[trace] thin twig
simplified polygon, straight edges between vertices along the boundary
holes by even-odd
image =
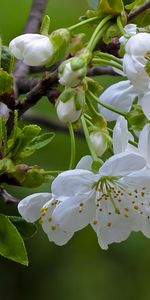
[[[150,0],[148,1],[143,5],[138,8],[130,13],[129,14],[127,20],[128,18],[128,22],[129,22],[134,18],[141,14],[142,13],[146,10],[150,8]]]
[[[14,205],[14,203],[18,204],[19,200],[6,191],[4,188],[0,188],[0,197],[6,204],[10,204],[13,203]]]
[[[42,116],[36,113],[37,114],[28,111],[23,115],[23,119],[26,121],[40,125],[48,129],[48,130],[52,130],[59,131],[65,133],[69,133],[68,128],[67,126],[63,124],[49,118],[44,116]],[[79,137],[83,137],[84,136],[82,131],[80,130],[76,130],[75,133],[75,135]]]

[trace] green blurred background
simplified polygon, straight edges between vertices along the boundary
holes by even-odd
[[[101,250],[98,245],[96,236],[90,226],[75,234],[71,241],[63,247],[59,247],[48,241],[47,237],[42,231],[40,227],[36,236],[32,239],[26,242],[29,258],[29,267],[27,268],[10,261],[0,258],[0,300],[28,300],[32,299],[43,300],[108,300],[150,300],[150,241],[140,234],[132,234],[128,240],[119,244],[115,244],[111,245],[108,251]],[[0,0],[0,32],[4,43],[8,44],[11,39],[22,32],[32,1],[30,0]],[[68,164],[68,157],[70,149],[67,135],[57,132],[54,142],[39,152],[32,158],[28,162],[41,165],[47,169],[65,169]],[[51,29],[66,26],[77,22],[79,16],[84,14],[87,5],[86,0],[61,0],[49,1],[47,12],[51,18]],[[9,187],[9,189],[15,196],[19,198],[38,191],[49,191],[50,184],[45,184],[37,189],[24,189]],[[34,109],[35,112],[51,117],[51,107],[46,99],[42,99]],[[89,152],[83,140],[78,138],[77,143],[78,150],[77,155],[77,161],[83,155]],[[17,210],[14,206],[1,203],[0,212],[10,214],[17,214]],[[110,77],[102,77],[101,82],[105,85],[116,80]]]

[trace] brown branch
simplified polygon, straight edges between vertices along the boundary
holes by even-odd
[[[41,79],[39,78],[28,78],[20,77],[18,80],[18,92],[19,94],[23,94],[27,93],[37,85],[40,83]],[[109,67],[103,67],[99,66],[101,67],[93,67],[88,70],[87,76],[91,76],[106,75],[118,76],[119,74],[114,71],[113,68]],[[44,72],[44,67],[42,67],[41,69],[37,69],[42,71],[40,72]]]
[[[10,194],[3,188],[1,186],[0,191],[0,198],[7,204],[14,203],[18,204],[19,200]]]
[[[56,86],[57,82],[57,73],[55,72],[45,77],[41,80],[40,81],[31,91],[26,94],[26,98],[25,98],[23,103],[18,103],[18,105],[14,108],[17,109],[19,112],[19,117],[21,117],[25,111],[26,111],[37,103],[43,96],[47,95],[47,92],[52,89],[52,88],[55,83]]]
[[[87,75],[88,76],[92,76],[105,75],[109,75],[118,76],[119,74],[114,71],[112,67],[93,67],[89,69]]]
[[[146,10],[150,8],[150,1],[147,1],[146,3],[135,10],[129,13],[127,20],[128,18],[128,22],[129,22],[134,18],[141,14],[142,13]]]
[[[51,119],[44,116],[42,116],[36,113],[36,114],[31,112],[27,112],[23,115],[23,119],[26,121],[40,125],[48,129],[49,130],[53,130],[62,132],[67,133],[69,133],[68,128],[66,125]],[[83,137],[83,132],[80,130],[76,130],[78,131],[75,131],[76,136],[81,137]]]

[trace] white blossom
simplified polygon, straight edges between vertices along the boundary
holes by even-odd
[[[1,115],[4,116],[7,120],[9,116],[9,109],[8,108],[4,103],[0,102],[0,117]]]
[[[30,34],[24,34],[17,37],[12,40],[9,45],[10,52],[18,59],[23,60],[24,63],[30,66],[37,66],[46,64],[47,61],[51,58],[54,53],[55,50],[53,45],[49,38],[49,37],[42,35],[38,34],[34,34],[28,33]]]
[[[130,36],[129,37],[130,39],[130,37],[135,35],[137,30],[137,25],[135,24],[127,24],[124,28],[125,33]],[[128,40],[129,39],[124,36],[122,36],[119,38],[119,42],[123,44],[125,44]]]
[[[97,130],[90,132],[90,139],[94,149],[97,155],[99,156],[103,155],[104,151],[105,152],[107,148],[107,139],[104,133],[98,130]]]
[[[40,224],[41,224],[44,231],[48,236],[49,240],[55,242],[55,244],[62,245],[66,243],[73,235],[73,232],[64,231],[64,230],[60,228],[53,218],[53,212],[54,212],[57,205],[58,201],[54,199],[50,193],[36,193],[26,197],[19,202],[18,207],[19,212],[24,219],[28,222],[34,222],[39,219]]]
[[[63,123],[73,122],[77,121],[81,115],[82,109],[76,109],[75,101],[74,97],[71,97],[68,101],[64,102],[63,102],[60,100],[56,107],[57,115],[60,121],[65,122]]]
[[[119,242],[125,240],[129,235],[131,231],[139,231],[141,224],[141,218],[147,218],[150,214],[150,209],[147,205],[143,206],[141,201],[145,201],[145,192],[141,197],[142,189],[135,191],[135,188],[130,187],[124,182],[124,178],[129,174],[144,167],[145,161],[142,157],[134,153],[129,152],[125,152],[113,156],[105,162],[103,166],[100,169],[98,175],[89,170],[91,165],[91,159],[87,157],[85,158],[78,164],[77,169],[64,172],[59,175],[52,183],[52,192],[60,203],[56,208],[53,214],[53,217],[56,223],[65,230],[77,231],[84,227],[90,223],[96,232],[98,237],[99,244],[103,249],[107,249],[108,245],[114,242]],[[140,197],[136,198],[138,194]]]
[[[150,49],[150,34],[148,33],[138,33],[130,38],[126,44],[125,48],[125,52],[126,52],[123,58],[123,65],[124,71],[128,78],[134,86],[136,89],[138,93],[145,93],[149,87],[149,69]]]
[[[109,87],[101,94],[99,98],[105,103],[123,112],[128,112],[130,109],[133,101],[137,95],[137,93],[135,89],[131,84],[129,80],[124,80],[126,81],[121,81],[114,84]],[[98,105],[98,108],[104,117],[109,121],[115,120],[117,119],[119,115],[106,108],[101,105]]]
[[[59,80],[60,84],[61,84],[68,87],[76,87],[82,80],[86,75],[87,69],[87,64],[86,60],[80,57],[74,57],[70,59],[69,59],[61,64],[59,68],[59,74],[58,74],[60,79]]]

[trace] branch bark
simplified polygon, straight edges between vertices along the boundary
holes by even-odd
[[[142,13],[146,10],[150,8],[150,1],[147,1],[146,3],[135,10],[133,12],[129,13],[128,18],[128,22],[129,22],[134,18],[141,14]]]

